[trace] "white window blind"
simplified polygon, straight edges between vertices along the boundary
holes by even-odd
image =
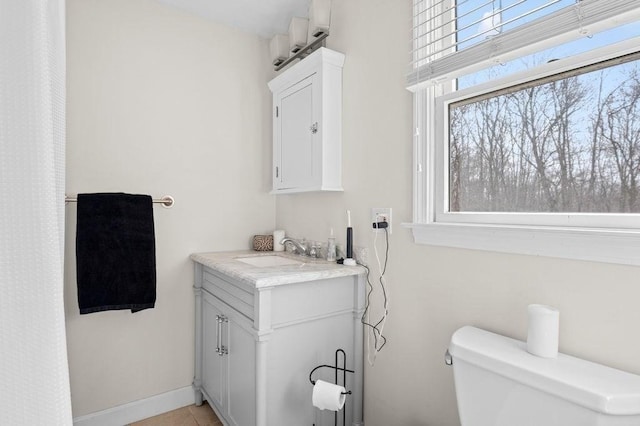
[[[414,23],[412,31],[412,45],[410,67],[407,83],[409,90],[416,90],[426,84],[451,80],[478,70],[556,45],[583,37],[636,20],[640,17],[640,5],[638,1],[620,0],[414,0]]]

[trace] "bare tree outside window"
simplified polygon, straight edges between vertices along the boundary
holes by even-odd
[[[640,213],[640,61],[636,60],[602,69],[504,92],[475,101],[449,105],[449,208],[451,212],[614,213]]]

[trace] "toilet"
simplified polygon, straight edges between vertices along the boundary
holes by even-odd
[[[526,343],[470,326],[459,328],[453,335],[447,355],[447,362],[453,365],[455,387],[461,426],[640,426],[640,376],[562,354],[552,359],[537,357],[527,352]]]

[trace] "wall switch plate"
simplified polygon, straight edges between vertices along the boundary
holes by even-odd
[[[386,221],[388,224],[387,232],[390,234],[392,233],[392,208],[371,208],[371,221],[373,227],[373,223],[381,222]],[[373,228],[373,232],[384,232],[384,229],[377,229]]]

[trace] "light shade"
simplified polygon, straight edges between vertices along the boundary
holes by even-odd
[[[323,34],[329,34],[331,14],[331,0],[312,0],[309,9],[309,19],[308,42],[314,41],[312,40]]]
[[[270,52],[273,65],[278,65],[289,57],[289,36],[286,34],[277,34],[270,40]]]
[[[293,17],[290,23],[289,30],[289,50],[292,55],[296,53],[307,44],[307,37],[309,21],[307,18]]]

